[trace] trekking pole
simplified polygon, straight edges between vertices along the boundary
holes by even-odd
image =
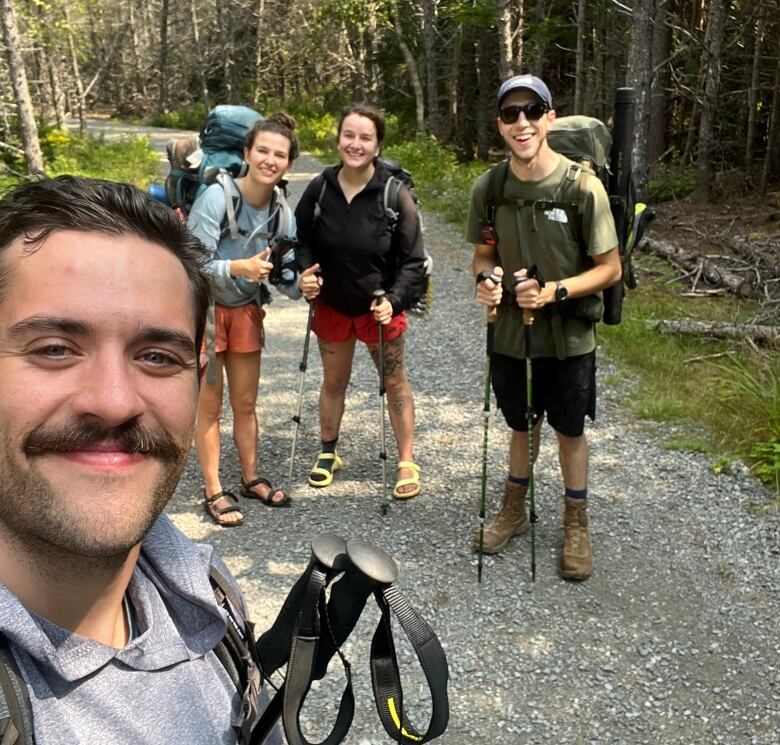
[[[486,514],[486,494],[489,434],[490,394],[492,359],[497,311],[496,307],[491,307],[487,309],[486,334],[486,353],[484,391],[483,420],[482,470],[481,481],[481,488],[479,510],[479,542],[477,571],[478,575],[478,583],[481,583],[483,563],[484,530]],[[500,278],[491,274],[490,279],[497,284],[501,282]]]
[[[383,503],[381,509],[381,515],[387,515],[389,510],[387,479],[387,459],[385,429],[385,390],[384,357],[383,325],[377,322],[378,332],[378,368],[380,381],[379,387],[381,422],[380,433],[380,452],[379,456],[382,464],[383,492]],[[377,303],[384,297],[385,293],[382,289],[378,289],[372,294]]]
[[[307,300],[308,304],[308,314],[302,358],[299,365],[300,375],[299,390],[296,413],[292,418],[295,424],[291,450],[288,477],[288,488],[287,493],[291,494],[293,479],[294,462],[301,420],[302,400],[304,389],[305,374],[306,374],[314,305],[313,300]]]
[[[535,498],[534,460],[534,436],[535,414],[533,406],[533,382],[531,352],[531,327],[534,321],[534,310],[525,308],[523,314],[526,372],[526,414],[528,433],[528,490],[530,510],[531,550],[531,571],[532,581],[535,582],[536,576],[536,536],[535,525],[537,521]],[[529,269],[526,277],[517,278],[514,283],[514,287],[521,283],[530,279],[536,279],[541,289],[545,283],[535,264]]]

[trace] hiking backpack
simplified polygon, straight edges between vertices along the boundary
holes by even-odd
[[[573,215],[584,265],[592,265],[583,241],[582,219],[585,203],[584,179],[597,177],[604,186],[609,198],[616,230],[623,273],[623,281],[604,290],[604,313],[600,320],[609,325],[620,324],[623,293],[623,284],[631,289],[636,288],[636,278],[631,259],[633,251],[641,239],[648,224],[656,214],[643,203],[637,203],[634,185],[630,175],[624,193],[616,194],[612,176],[611,163],[614,158],[612,135],[604,123],[593,117],[577,115],[555,119],[546,137],[551,149],[573,161],[575,165],[569,168],[566,178],[575,186],[573,199],[561,201],[539,201],[520,204],[514,199],[511,206],[530,206],[534,209],[561,209]],[[503,204],[511,204],[503,199],[503,188],[509,167],[508,159],[491,168],[481,228],[484,241],[494,246],[498,239],[495,228],[495,209]],[[571,308],[576,301],[566,301]]]
[[[203,124],[198,139],[191,136],[178,137],[168,141],[167,154],[170,170],[165,182],[166,203],[187,215],[198,195],[209,185],[216,182],[218,173],[224,172],[236,178],[245,172],[243,153],[246,133],[255,122],[263,118],[259,113],[246,106],[218,105],[211,110]]]
[[[385,184],[383,194],[383,210],[386,221],[393,235],[400,218],[400,201],[399,196],[402,185],[406,187],[417,209],[418,217],[422,232],[423,226],[420,204],[416,191],[412,174],[398,162],[391,159],[380,157],[377,161],[377,165],[388,171],[390,175]],[[427,318],[429,313],[432,300],[432,276],[433,260],[427,249],[423,246],[425,274],[415,293],[415,299],[409,309],[410,312],[423,318]],[[321,185],[314,205],[313,218],[315,225],[321,214],[321,203],[327,187],[327,180],[320,174]]]
[[[170,168],[162,195],[158,189],[150,190],[151,194],[175,209],[183,220],[187,218],[197,197],[211,184],[220,183],[225,197],[225,211],[220,224],[221,238],[228,235],[234,239],[239,236],[266,239],[271,247],[274,270],[269,278],[272,284],[284,284],[295,267],[289,261],[283,262],[280,257],[288,254],[292,234],[293,214],[286,198],[285,182],[274,188],[267,223],[260,226],[250,234],[238,227],[238,219],[243,207],[243,197],[234,180],[247,172],[243,154],[247,131],[263,116],[247,106],[218,105],[210,111],[201,129],[199,139],[192,137],[179,137],[168,141],[167,152]]]
[[[217,604],[228,612],[227,634],[212,651],[223,666],[241,697],[239,720],[234,726],[237,731],[239,745],[247,745],[250,741],[251,730],[257,715],[257,705],[258,693],[262,684],[262,669],[254,639],[254,626],[244,615],[241,604],[231,585],[218,569],[210,566],[210,580]],[[0,745],[34,745],[32,711],[26,684],[4,637],[0,634]]]

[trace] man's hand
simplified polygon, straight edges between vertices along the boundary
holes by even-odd
[[[554,302],[555,298],[555,283],[551,282],[545,283],[544,287],[540,287],[539,282],[534,278],[528,278],[528,269],[522,269],[514,273],[514,278],[513,285],[517,303],[520,308],[532,310],[538,309],[549,303]]]
[[[483,305],[490,307],[494,307],[500,304],[503,292],[501,281],[503,274],[503,269],[499,266],[495,266],[490,273],[500,281],[494,283],[493,279],[488,278],[481,281],[476,285],[476,297],[478,302]]]
[[[232,260],[230,263],[230,272],[231,276],[241,276],[250,281],[259,283],[267,279],[273,267],[272,263],[268,261],[271,251],[270,247],[257,254],[249,258],[245,259]]]
[[[380,324],[385,325],[389,324],[392,318],[392,306],[389,300],[383,296],[383,297],[372,301],[370,309],[373,313],[375,321]]]
[[[308,300],[312,300],[319,295],[323,279],[315,274],[320,270],[320,265],[318,262],[307,269],[300,274],[299,283],[299,288],[304,295]]]

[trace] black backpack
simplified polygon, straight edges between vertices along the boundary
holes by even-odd
[[[379,157],[376,164],[390,173],[390,177],[386,181],[383,193],[383,211],[390,230],[394,233],[400,218],[400,203],[399,196],[402,185],[406,187],[417,209],[421,230],[423,225],[419,199],[416,192],[412,174],[398,162],[391,159]],[[423,318],[427,318],[429,313],[432,300],[432,274],[433,260],[427,249],[423,246],[425,274],[415,292],[415,298],[409,309],[410,312]],[[327,187],[327,181],[322,174],[317,177],[322,182],[314,205],[313,220],[315,224],[321,213],[320,205]]]
[[[257,716],[257,694],[262,682],[261,666],[254,640],[253,624],[244,616],[241,604],[230,584],[213,565],[210,569],[210,579],[217,603],[228,612],[227,634],[213,650],[241,695],[240,723],[236,725],[239,745],[244,745],[250,741],[251,728]],[[31,707],[25,682],[5,639],[0,634],[0,745],[34,745]]]

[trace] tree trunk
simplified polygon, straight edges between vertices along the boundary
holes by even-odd
[[[266,87],[263,65],[264,64],[265,38],[265,0],[258,0],[257,9],[257,24],[255,40],[255,58],[254,81],[254,88],[253,101],[256,107],[259,107],[264,98]]]
[[[573,113],[578,114],[584,113],[584,109],[583,104],[584,100],[585,78],[585,49],[586,27],[586,0],[578,0],[577,9],[577,39],[575,65],[575,87]]]
[[[425,131],[424,106],[424,98],[423,87],[419,75],[415,59],[411,51],[404,38],[400,22],[400,18],[397,0],[391,0],[393,25],[400,49],[406,65],[412,87],[414,91],[416,110],[416,131],[417,135],[423,135]]]
[[[704,68],[704,92],[700,120],[697,156],[696,185],[693,197],[700,201],[709,201],[711,189],[714,178],[713,155],[718,100],[720,89],[721,55],[726,10],[724,0],[711,0],[710,13],[705,41],[706,64]]]
[[[67,119],[65,107],[65,98],[61,82],[61,71],[58,64],[55,63],[51,55],[47,53],[46,57],[50,86],[57,128],[62,131],[68,131]]]
[[[763,163],[760,185],[761,194],[766,194],[769,178],[777,156],[777,150],[780,145],[780,36],[779,34],[777,48],[777,59],[770,117],[767,140],[767,147]]]
[[[516,27],[513,35],[515,42],[514,63],[513,67],[514,71],[519,73],[523,69],[524,49],[524,44],[523,37],[525,30],[525,15],[524,0],[515,0],[517,10],[516,13],[517,18]]]
[[[513,37],[511,19],[511,0],[498,0],[498,36],[499,58],[499,76],[502,81],[507,79],[515,73],[513,66],[512,41]]]
[[[654,0],[636,0],[633,11],[633,20],[629,55],[630,67],[628,71],[628,81],[635,91],[636,100],[632,165],[633,176],[637,191],[637,198],[641,201],[646,201],[648,194],[648,162],[647,143],[650,113],[650,95],[652,75],[652,19],[654,15]]]
[[[423,0],[423,38],[425,51],[429,123],[431,131],[438,140],[442,139],[442,127],[439,98],[439,85],[437,59],[437,5],[436,0]]]
[[[477,75],[477,87],[478,95],[476,109],[479,114],[477,118],[477,129],[476,133],[477,157],[482,160],[488,159],[494,124],[491,117],[486,116],[481,113],[493,110],[491,102],[493,91],[491,68],[489,61],[495,41],[484,31],[480,35],[475,46],[475,64]]]
[[[761,64],[761,54],[765,30],[767,9],[762,0],[759,0],[759,7],[756,31],[753,37],[753,47],[751,81],[748,93],[748,114],[747,119],[744,164],[747,170],[750,171],[753,158],[756,118],[756,109],[757,105]]]
[[[648,327],[653,328],[663,334],[679,334],[724,339],[750,340],[758,346],[771,347],[780,347],[780,327],[749,324],[731,324],[714,321],[703,321],[685,320],[681,321],[669,320],[647,321]]]
[[[162,0],[159,25],[160,31],[159,54],[159,67],[158,71],[159,79],[159,87],[157,107],[157,112],[162,113],[167,110],[168,100],[167,78],[168,46],[168,32],[169,0]]]
[[[80,72],[80,68],[76,51],[76,47],[67,4],[64,4],[64,11],[65,18],[68,29],[68,46],[69,50],[71,67],[76,88],[79,125],[79,131],[82,136],[86,133],[85,115],[85,94]]]
[[[657,0],[652,37],[652,53],[653,75],[651,80],[649,129],[648,134],[648,172],[667,150],[670,127],[672,81],[670,59],[672,47],[672,30],[668,22],[668,0]]]
[[[11,0],[0,0],[0,10],[2,14],[3,30],[10,75],[17,107],[21,138],[25,155],[26,169],[28,174],[33,175],[44,170],[43,158],[38,138],[38,132],[28,86],[26,72],[22,55],[18,27]]]
[[[190,0],[190,7],[191,26],[193,37],[193,41],[194,57],[193,62],[196,67],[201,91],[201,97],[206,111],[210,109],[209,98],[209,94],[207,82],[204,56],[200,38],[200,31],[197,13],[197,5],[196,0]]]

